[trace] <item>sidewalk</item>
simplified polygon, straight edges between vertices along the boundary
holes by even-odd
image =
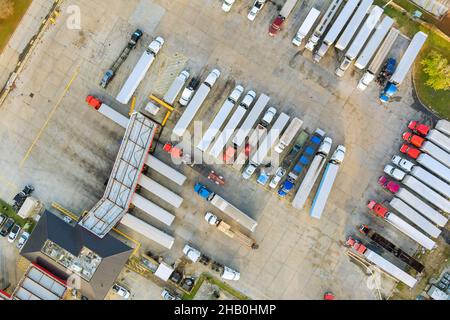
[[[15,68],[21,54],[31,39],[38,31],[42,21],[48,13],[54,2],[53,0],[34,0],[31,4],[11,38],[8,44],[0,55],[0,88],[2,88]]]

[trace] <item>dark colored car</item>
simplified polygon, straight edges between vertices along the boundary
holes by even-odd
[[[113,78],[114,76],[114,72],[111,70],[107,70],[104,75],[100,83],[100,85],[102,88],[106,88],[110,82]]]
[[[8,218],[8,219],[3,226],[0,231],[0,235],[4,237],[7,236],[15,224],[15,222],[12,218]]]
[[[3,214],[1,214],[0,217],[0,228],[7,219],[7,217]]]

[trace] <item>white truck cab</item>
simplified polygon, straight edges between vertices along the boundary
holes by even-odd
[[[237,271],[230,268],[226,266],[224,266],[223,271],[220,277],[226,280],[231,280],[236,281],[240,279],[240,273]]]
[[[412,168],[414,167],[414,163],[403,158],[397,155],[394,155],[391,160],[391,162],[401,168],[407,172],[411,172]]]
[[[222,9],[224,12],[228,12],[230,11],[233,4],[234,4],[235,0],[223,0]]]
[[[384,169],[384,172],[391,177],[399,181],[403,180],[406,175],[406,173],[400,169],[397,168],[391,165],[386,165]]]
[[[196,262],[200,259],[201,255],[201,252],[187,244],[186,244],[183,249],[183,252],[186,257],[190,260],[195,263]]]

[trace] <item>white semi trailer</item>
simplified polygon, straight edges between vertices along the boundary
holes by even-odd
[[[225,121],[228,117],[232,110],[244,91],[244,89],[241,85],[237,85],[234,89],[229,96],[225,101],[216,115],[209,127],[206,131],[201,140],[196,147],[203,152],[207,150],[207,149],[214,140],[214,139],[219,132]]]
[[[445,134],[448,136],[450,136],[450,123],[448,120],[442,119],[438,121],[435,127],[436,129]]]
[[[330,29],[326,34],[324,39],[321,45],[313,57],[315,62],[319,62],[320,60],[326,53],[335,41],[355,10],[360,0],[349,0],[344,6],[333,24]]]
[[[434,238],[437,238],[441,234],[441,230],[422,216],[422,215],[398,198],[394,197],[389,203],[391,207],[400,213],[410,221],[412,222],[422,230]]]
[[[437,146],[430,141],[425,141],[420,148],[420,150],[428,154],[443,164],[448,167],[450,167],[450,154]]]
[[[123,104],[127,104],[132,97],[141,82],[144,78],[146,74],[164,43],[164,39],[162,37],[158,37],[152,41],[135,66],[132,72],[127,79],[119,93],[116,98],[117,101]]]
[[[329,137],[325,137],[325,138],[318,150],[295,196],[292,202],[293,207],[301,210],[305,205],[308,197],[313,187],[323,168],[326,163],[327,158],[331,149],[332,143],[332,139]]]
[[[177,97],[185,85],[190,75],[188,71],[187,70],[183,70],[175,79],[167,91],[163,98],[164,101],[170,105],[173,105]]]
[[[445,135],[445,134],[440,131],[432,128],[425,138],[430,141],[432,142],[447,152],[450,152],[450,137]]]
[[[383,43],[377,52],[374,58],[370,64],[368,68],[359,82],[357,88],[362,91],[366,89],[369,84],[374,80],[378,73],[387,56],[393,45],[400,33],[398,29],[394,28],[391,28]],[[366,65],[362,62],[359,62],[359,58],[355,64],[356,67],[362,69]]]
[[[449,168],[429,155],[424,153],[422,153],[417,157],[416,161],[423,166],[434,173],[447,182],[450,183],[450,168]]]
[[[410,174],[418,179],[427,185],[447,198],[450,198],[450,185],[424,169],[422,167],[418,166],[414,166],[411,171]]]
[[[267,105],[270,99],[270,97],[264,94],[261,94],[244,121],[241,126],[238,130],[232,141],[236,148],[240,147],[243,143],[256,123],[262,113]]]
[[[173,129],[173,135],[178,138],[182,137],[185,132],[199,110],[205,100],[211,89],[213,87],[220,75],[220,71],[217,69],[213,69],[202,84],[200,86],[187,106],[185,110]]]
[[[317,219],[320,219],[326,204],[338,172],[341,165],[344,159],[345,155],[346,149],[343,145],[339,145],[333,154],[326,168],[323,176],[317,191],[314,199],[312,205],[310,212],[310,216]]]
[[[349,67],[354,59],[358,56],[364,45],[369,38],[373,30],[381,17],[383,13],[383,9],[378,6],[373,6],[370,11],[369,15],[367,18],[348,49],[345,54],[344,59],[338,68],[336,69],[335,74],[341,78],[345,72]]]
[[[313,7],[310,11],[300,27],[292,41],[292,43],[296,46],[300,46],[302,41],[308,34],[312,28],[315,22],[319,16],[320,15],[320,11]]]
[[[179,185],[182,186],[186,180],[186,176],[182,174],[178,171],[169,166],[163,162],[152,155],[148,155],[145,164],[152,169]]]
[[[338,11],[343,1],[344,0],[332,0],[330,5],[320,21],[314,32],[309,39],[305,47],[308,50],[312,52],[317,44],[318,44],[319,40],[324,33]]]
[[[369,10],[374,0],[362,0],[355,12],[336,44],[335,47],[340,50],[345,50],[348,45],[362,22],[365,16]]]
[[[126,214],[119,223],[141,234],[147,238],[155,242],[168,249],[171,249],[174,243],[174,237],[164,232],[141,220],[130,214]]]
[[[294,118],[290,123],[283,135],[280,138],[279,143],[275,146],[274,151],[278,153],[282,153],[285,149],[294,139],[301,128],[303,124],[302,120],[298,118]]]
[[[403,184],[411,189],[416,193],[422,197],[441,210],[447,213],[450,213],[450,203],[449,201],[415,178],[413,176],[407,175],[402,181]]]
[[[137,184],[143,188],[152,193],[166,202],[175,207],[178,208],[183,204],[183,198],[167,188],[161,185],[154,180],[142,174]]]
[[[136,193],[133,196],[131,203],[136,207],[146,213],[150,216],[162,222],[168,226],[170,226],[175,218],[175,216],[166,210],[158,206],[140,195]]]

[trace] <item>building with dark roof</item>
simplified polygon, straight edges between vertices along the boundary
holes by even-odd
[[[79,292],[88,298],[97,300],[104,299],[132,253],[133,249],[110,234],[101,239],[79,225],[74,226],[64,221],[53,213],[46,211],[41,218],[21,251],[21,255],[30,261],[43,267],[59,278],[66,280],[73,274],[77,275],[76,279],[79,285]]]

